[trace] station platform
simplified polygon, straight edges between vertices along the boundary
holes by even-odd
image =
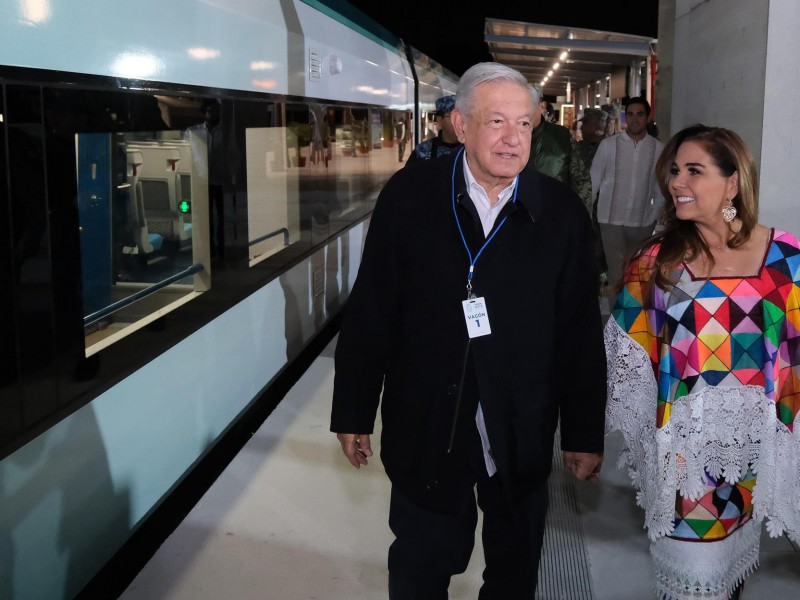
[[[392,536],[387,524],[390,486],[376,452],[367,467],[356,471],[343,456],[335,436],[328,431],[334,372],[335,337],[120,597],[124,600],[216,600],[223,598],[242,600],[373,600],[387,597],[386,555]],[[542,600],[651,600],[653,575],[641,510],[635,506],[635,494],[625,473],[615,467],[621,440],[610,434],[606,446],[606,459],[598,486],[574,480],[555,459],[550,483],[551,502],[537,597]],[[746,584],[743,599],[796,597],[800,575],[800,552],[784,537],[773,539],[762,533],[761,566]],[[477,599],[483,562],[479,535],[468,570],[451,581],[451,600]]]

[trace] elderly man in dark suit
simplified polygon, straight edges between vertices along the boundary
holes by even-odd
[[[577,195],[555,180],[524,168],[530,153],[534,100],[524,76],[498,63],[481,63],[470,68],[461,79],[451,119],[464,149],[451,156],[397,172],[383,189],[373,214],[359,274],[347,308],[337,348],[331,431],[337,432],[344,454],[356,468],[366,465],[373,452],[370,439],[379,403],[382,409],[381,457],[392,484],[389,524],[396,537],[389,551],[389,592],[391,600],[446,600],[451,576],[466,569],[473,547],[478,505],[483,512],[483,540],[486,562],[480,600],[533,598],[542,543],[554,433],[560,418],[564,463],[578,478],[596,480],[602,461],[606,372],[589,217]]]

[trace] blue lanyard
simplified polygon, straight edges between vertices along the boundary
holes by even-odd
[[[453,213],[463,244],[468,256],[470,264],[467,280],[467,286],[468,298],[473,298],[471,281],[473,277],[475,264],[482,253],[505,223],[509,215],[505,216],[500,223],[486,240],[473,259],[473,257],[466,240],[456,211],[455,194],[455,175],[457,166],[464,148],[462,147],[457,153],[452,173],[451,182],[451,196]],[[517,193],[519,188],[518,174],[515,180],[515,186],[512,203],[516,202]]]

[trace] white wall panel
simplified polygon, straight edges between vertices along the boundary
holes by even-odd
[[[787,105],[787,99],[800,99],[800,63],[797,58],[800,54],[800,37],[796,34],[800,23],[800,3],[795,0],[771,0],[769,12],[769,27],[764,94],[763,129],[760,166],[761,183],[760,190],[760,220],[765,224],[778,227],[800,237],[800,212],[797,192],[800,188],[800,117],[793,105]]]
[[[763,107],[764,69],[766,58],[766,36],[768,0],[712,0],[702,3],[693,3],[689,10],[676,16],[674,76],[673,80],[672,133],[697,122],[731,128],[741,135],[749,145],[755,156],[759,156],[761,133],[761,114]]]
[[[800,46],[796,33],[800,17],[800,4],[795,0],[678,0],[675,13],[673,67],[671,73],[671,134],[696,122],[730,128],[740,134],[753,152],[760,178],[760,222],[800,234],[800,214],[794,192],[800,183],[800,171],[797,167],[800,156],[795,144],[800,137],[800,118],[785,99],[800,96],[800,67],[797,62]]]

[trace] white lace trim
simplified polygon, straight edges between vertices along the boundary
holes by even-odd
[[[608,365],[608,398],[606,414],[606,430],[621,430],[625,441],[617,466],[627,465],[632,482],[637,489],[637,502],[645,511],[645,526],[651,539],[670,534],[673,528],[675,491],[690,499],[699,498],[704,492],[702,481],[704,470],[731,483],[737,482],[749,466],[758,477],[753,499],[755,522],[768,518],[767,529],[773,538],[785,532],[794,540],[800,540],[800,416],[795,420],[793,433],[777,419],[774,403],[759,386],[726,387],[707,387],[677,400],[673,405],[668,423],[660,429],[655,427],[657,388],[650,360],[645,350],[637,343],[611,318],[606,325],[605,340]]]
[[[655,591],[660,600],[728,600],[734,590],[758,565],[760,534],[760,525],[751,520],[729,537],[715,542],[692,542],[663,537],[651,543],[651,554],[654,560],[656,574]]]

